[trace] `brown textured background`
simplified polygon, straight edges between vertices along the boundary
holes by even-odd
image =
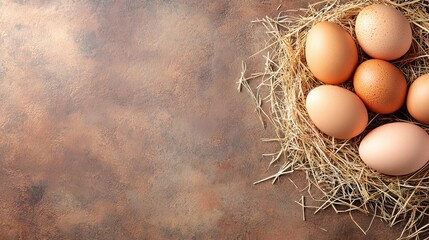
[[[365,238],[346,214],[336,214],[330,210],[314,215],[307,209],[307,222],[302,221],[301,209],[296,202],[307,193],[298,191],[285,177],[276,186],[268,183],[252,186],[253,182],[275,171],[276,167],[266,171],[269,159],[262,158],[260,154],[275,150],[276,146],[260,143],[259,138],[272,136],[273,132],[261,128],[248,94],[236,92],[236,81],[239,76],[241,61],[263,46],[265,37],[260,26],[250,24],[250,20],[276,14],[280,0],[202,1],[198,0],[2,0],[0,7],[0,239],[379,239],[392,239],[399,236],[399,229],[392,229],[378,220]],[[281,10],[307,6],[307,1],[284,1]],[[300,174],[292,176],[300,188],[306,187]],[[368,224],[370,216],[354,216],[361,224]],[[256,69],[263,62],[256,60],[250,67]]]

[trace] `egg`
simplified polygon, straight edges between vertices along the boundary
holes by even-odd
[[[316,78],[325,83],[332,84],[338,84],[346,81],[351,77],[358,63],[358,53],[356,45],[352,37],[346,30],[336,23],[324,21],[319,23],[312,27],[308,33],[306,40],[305,53],[307,65]]]
[[[361,48],[369,55],[374,58],[386,60],[394,60],[404,55],[410,48],[412,41],[412,33],[409,21],[406,18],[400,11],[390,6],[379,4],[375,4],[366,7],[359,13],[356,19],[355,26],[356,37]]]
[[[362,139],[359,148],[359,154],[362,160],[371,168],[381,173],[389,175],[403,175],[413,173],[425,165],[429,158],[429,136],[423,129],[411,123],[401,122],[396,122],[383,125],[373,130]]]
[[[340,139],[347,139],[352,138],[360,134],[366,127],[368,123],[368,113],[363,103],[356,94],[344,88],[333,85],[321,85],[311,90],[307,96],[306,101],[306,108],[310,118],[314,124],[319,130],[332,137]]]
[[[409,89],[406,104],[408,111],[413,118],[418,121],[425,124],[429,124],[429,74],[425,74],[417,78],[411,85]]]
[[[395,112],[404,104],[407,92],[407,82],[402,72],[392,64],[386,61],[377,59],[370,59],[360,64],[357,68],[353,78],[353,85],[356,93],[362,100],[370,111],[381,114],[387,114]]]

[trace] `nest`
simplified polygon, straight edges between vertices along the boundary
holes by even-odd
[[[416,239],[428,237],[429,227],[427,220],[429,206],[429,165],[412,174],[398,177],[383,175],[367,167],[358,155],[358,146],[363,136],[376,127],[386,123],[400,121],[413,122],[429,132],[429,126],[414,122],[404,109],[389,115],[369,114],[370,124],[360,136],[346,140],[334,139],[320,132],[311,122],[305,108],[305,100],[309,91],[322,83],[315,78],[306,65],[304,52],[306,35],[311,27],[320,21],[330,21],[338,23],[356,39],[354,28],[356,16],[366,6],[377,3],[390,5],[400,10],[410,22],[413,33],[413,42],[410,50],[406,55],[392,63],[402,70],[409,84],[419,76],[429,72],[429,2],[425,0],[406,1],[374,0],[353,0],[345,3],[338,1],[324,1],[310,5],[305,9],[282,12],[275,18],[268,17],[254,21],[265,26],[269,37],[266,47],[252,57],[264,52],[265,68],[263,72],[248,73],[244,62],[238,89],[246,88],[255,102],[258,115],[263,123],[268,122],[274,126],[276,136],[262,141],[279,142],[279,151],[268,155],[272,157],[270,166],[274,164],[281,166],[277,173],[258,182],[269,180],[276,181],[281,176],[299,170],[305,172],[309,184],[318,188],[322,194],[321,204],[317,207],[316,212],[331,206],[336,212],[345,212],[360,211],[382,219],[391,226],[401,223],[404,229],[398,239]],[[370,58],[359,48],[359,63]],[[353,90],[352,82],[348,81],[340,86]],[[248,81],[258,81],[258,85],[252,88]],[[268,104],[268,108],[262,108],[262,104]],[[365,234],[369,228],[365,230],[357,225]]]

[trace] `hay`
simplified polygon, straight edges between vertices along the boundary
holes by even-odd
[[[244,62],[241,78],[239,80],[239,89],[244,88],[249,92],[256,104],[256,109],[262,123],[268,122],[274,125],[276,136],[262,141],[277,142],[280,147],[278,152],[266,155],[271,157],[270,166],[275,163],[281,166],[277,173],[258,182],[269,180],[275,181],[282,175],[288,174],[297,170],[304,171],[310,186],[316,186],[323,194],[322,202],[315,212],[331,207],[337,212],[351,212],[357,210],[382,219],[392,226],[401,222],[404,227],[400,239],[419,239],[428,235],[429,225],[425,219],[429,212],[429,164],[416,173],[399,177],[387,176],[376,172],[366,166],[360,159],[358,153],[358,146],[363,136],[376,127],[389,122],[400,121],[413,122],[404,109],[392,115],[378,115],[370,113],[370,123],[366,131],[359,136],[348,140],[334,139],[323,134],[311,123],[305,108],[305,98],[310,90],[321,84],[311,73],[306,65],[304,51],[306,34],[314,24],[326,20],[338,23],[355,37],[354,26],[356,16],[363,7],[375,3],[384,3],[393,6],[403,12],[410,21],[413,32],[413,41],[411,49],[406,55],[393,63],[401,69],[409,83],[421,75],[429,72],[429,5],[427,0],[404,1],[372,0],[353,0],[345,3],[338,1],[324,1],[309,5],[308,8],[295,11],[282,12],[275,18],[268,17],[254,21],[265,26],[269,37],[265,48],[256,54],[269,51],[265,56],[265,71],[258,73],[247,74]],[[254,81],[260,79],[259,86],[252,88],[249,84],[250,80]],[[352,90],[352,82],[348,81],[340,86]],[[368,58],[359,48],[360,62]],[[262,104],[269,104],[269,110],[263,111]],[[429,132],[429,126],[419,125]],[[364,233],[368,231],[357,225]]]

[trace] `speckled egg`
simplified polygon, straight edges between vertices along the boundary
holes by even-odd
[[[356,20],[355,27],[356,36],[359,44],[367,54],[374,58],[386,60],[394,60],[404,55],[410,48],[412,41],[412,33],[409,21],[406,18],[400,11],[390,6],[379,4],[375,4],[364,8],[358,15]]]
[[[356,94],[360,97],[370,111],[381,114],[389,114],[399,110],[404,103],[407,92],[407,82],[402,72],[392,64],[384,60],[372,59],[364,62],[359,65],[354,75],[353,83]]]
[[[317,128],[326,134],[332,137],[342,139],[347,139],[352,138],[360,134],[366,127],[368,123],[368,113],[363,103],[356,94],[344,88],[333,85],[322,85],[311,90],[307,96],[306,101],[306,108],[310,118]]]
[[[358,53],[356,45],[352,37],[346,30],[336,23],[324,21],[319,23],[312,27],[308,33],[306,40],[305,53],[307,64],[310,70],[316,78],[325,83],[332,84],[338,84],[350,79],[358,63]]]

